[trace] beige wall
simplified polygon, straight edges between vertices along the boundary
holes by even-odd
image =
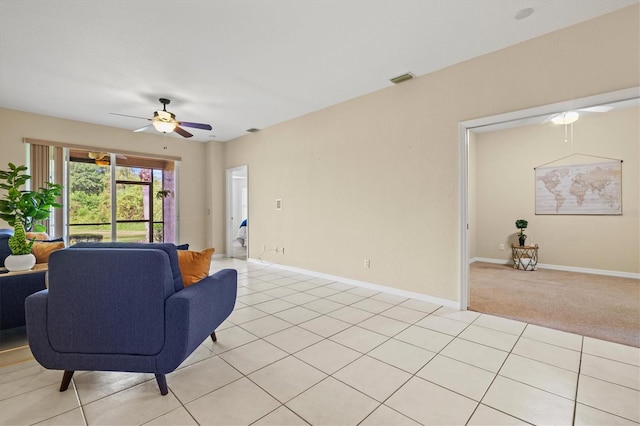
[[[218,230],[214,233],[209,227],[211,216],[207,216],[208,190],[207,186],[210,180],[207,175],[212,169],[207,167],[208,162],[206,152],[215,151],[215,142],[210,148],[204,143],[190,141],[148,133],[136,133],[126,130],[94,125],[5,109],[0,109],[0,167],[5,170],[8,162],[26,164],[26,150],[22,141],[24,137],[91,146],[106,150],[122,150],[150,154],[175,156],[183,158],[179,168],[179,243],[189,243],[195,248],[204,248],[205,246],[224,247],[224,238]],[[6,223],[0,221],[0,227],[6,227]],[[223,157],[218,147],[218,158]],[[207,233],[202,231],[207,228]]]
[[[226,198],[226,181],[224,161],[224,154],[225,144],[217,142],[210,142],[205,144],[206,150],[207,167],[205,172],[207,184],[204,188],[209,188],[206,192],[200,194],[206,197],[207,212],[205,217],[206,223],[202,225],[206,232],[207,238],[204,242],[207,247],[215,247],[215,255],[224,255],[226,251],[225,229],[226,217],[225,196]]]
[[[638,5],[615,13],[502,50],[272,127],[227,143],[225,168],[247,163],[249,167],[250,239],[250,256],[300,268],[366,281],[453,300],[459,300],[459,161],[457,124],[462,121],[633,87],[640,85]],[[285,255],[261,254],[263,246],[284,246]],[[275,198],[283,198],[283,210],[275,211]],[[371,259],[371,269],[363,268],[363,259]]]
[[[527,244],[540,244],[539,262],[546,264],[635,273],[640,273],[640,247],[639,172],[640,110],[636,107],[600,114],[584,115],[573,126],[573,145],[564,142],[564,127],[548,123],[476,135],[477,224],[476,257],[509,260],[511,243],[517,244],[515,220],[521,218],[529,220]],[[622,159],[622,216],[535,215],[535,187],[534,168],[552,161],[554,166],[568,163],[579,164],[602,161],[590,156]],[[575,155],[561,162],[554,161],[576,153],[589,155]],[[505,251],[499,251],[499,243],[505,243]]]
[[[0,164],[25,162],[23,136],[109,148],[182,156],[179,180],[180,240],[197,248],[213,245],[220,254],[224,245],[224,169],[245,164],[249,166],[250,256],[287,265],[398,288],[453,300],[459,299],[459,181],[458,122],[640,85],[639,6],[634,6],[609,15],[508,48],[242,137],[225,144],[205,144],[161,137],[0,109]],[[285,254],[262,253],[262,245],[285,247]],[[275,211],[275,198],[283,199],[283,210]],[[371,269],[363,269],[363,259],[371,259]]]

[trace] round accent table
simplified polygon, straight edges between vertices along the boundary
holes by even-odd
[[[512,258],[515,269],[528,270],[532,271],[537,270],[538,255],[538,251],[539,247],[537,244],[534,246],[520,246],[512,244]]]

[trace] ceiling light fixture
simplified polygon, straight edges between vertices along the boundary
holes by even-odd
[[[95,164],[101,167],[106,167],[110,165],[109,160],[100,159],[96,159],[95,162]]]
[[[517,20],[521,20],[526,18],[530,16],[533,12],[534,11],[533,8],[524,8],[526,9],[522,9],[516,13],[515,18]]]
[[[252,128],[245,130],[250,133],[255,133],[259,131],[259,129],[255,128]]]
[[[175,129],[176,125],[175,123],[163,121],[159,121],[154,120],[152,123],[155,129],[160,132],[165,133],[169,133],[173,131]]]
[[[565,125],[570,124],[578,120],[579,117],[579,113],[574,111],[567,111],[569,112],[565,112],[555,115],[551,120],[554,124],[561,125]]]

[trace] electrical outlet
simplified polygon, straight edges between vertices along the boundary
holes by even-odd
[[[505,247],[504,243],[500,243],[499,245],[499,249],[503,251],[504,249],[505,251]]]
[[[285,250],[283,246],[281,249],[281,254],[284,255],[285,251],[283,250]]]
[[[275,249],[275,253],[278,254],[280,253],[280,248],[276,246]]]
[[[370,259],[365,259],[364,262],[364,268],[368,269],[369,267],[370,269]]]

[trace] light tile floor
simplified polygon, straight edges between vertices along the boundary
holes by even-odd
[[[67,393],[57,392],[62,372],[45,370],[32,360],[0,368],[0,424],[119,425],[307,425],[466,425],[538,424],[543,425],[597,425],[638,424],[640,420],[640,349],[611,343],[474,312],[463,312],[427,303],[238,260],[213,260],[212,271],[231,266],[239,271],[239,292],[235,311],[218,330],[218,342],[205,341],[176,371],[168,375],[169,394],[161,397],[152,374],[77,372]]]

